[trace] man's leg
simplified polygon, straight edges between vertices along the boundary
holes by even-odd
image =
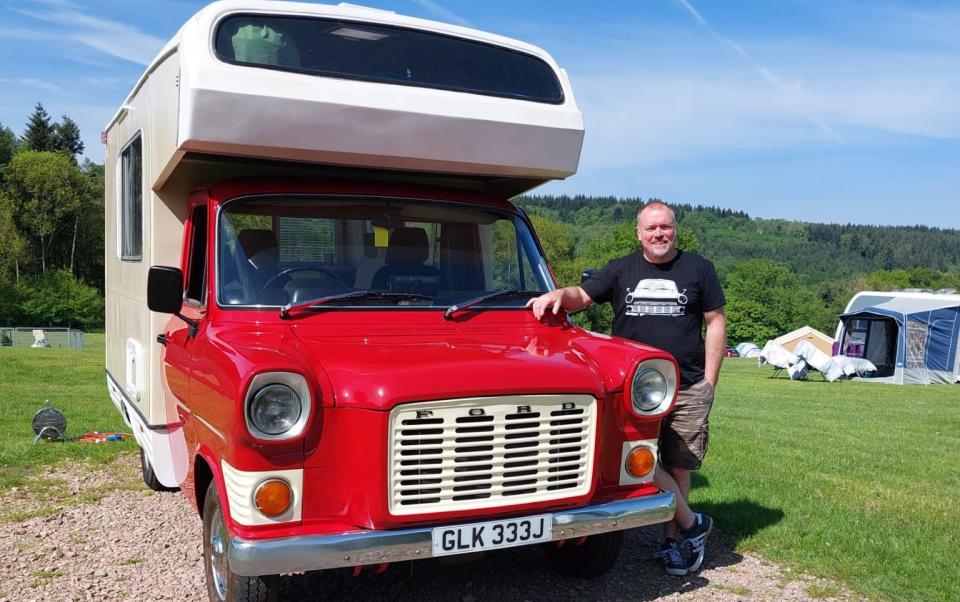
[[[660,488],[674,493],[677,501],[677,508],[674,520],[664,524],[660,555],[661,559],[667,558],[666,550],[680,542],[679,546],[690,559],[686,567],[691,573],[700,569],[704,556],[704,543],[712,528],[712,521],[708,516],[692,512],[688,503],[691,480],[691,471],[700,467],[707,448],[707,422],[713,399],[713,387],[704,380],[680,392],[673,413],[666,418],[661,428],[660,447],[661,465],[655,474],[654,481]],[[671,565],[664,561],[668,574],[677,575],[686,574],[686,571],[671,572]]]
[[[665,467],[658,466],[654,474],[654,483],[662,490],[672,492],[677,505],[674,519],[664,524],[664,538],[661,542],[655,556],[663,565],[666,573],[673,576],[683,576],[689,573],[689,563],[684,557],[681,546],[681,539],[678,535],[677,524],[691,526],[695,523],[696,517],[687,504],[685,498],[678,484],[673,478]]]
[[[662,563],[667,574],[674,576],[685,576],[690,570],[691,565],[684,556],[681,543],[688,531],[696,526],[697,516],[690,508],[686,501],[686,494],[689,489],[689,477],[684,488],[672,477],[669,468],[657,466],[654,476],[654,483],[663,490],[673,492],[676,502],[676,510],[674,519],[664,524],[663,533],[664,537],[655,556]]]
[[[670,466],[666,466],[667,469],[677,484],[685,501],[688,499],[691,480],[691,471],[686,469]]]
[[[686,487],[672,476],[675,469],[668,467],[658,467],[654,476],[654,482],[660,489],[674,493],[677,507],[674,519],[664,524],[663,534],[665,539],[672,539],[676,540],[679,528],[690,528],[695,520],[695,515],[687,503],[687,497],[689,490],[689,471],[682,471],[687,473]]]

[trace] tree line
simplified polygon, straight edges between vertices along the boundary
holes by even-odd
[[[830,334],[850,296],[861,290],[960,288],[960,231],[925,227],[890,227],[825,224],[751,218],[746,212],[711,206],[672,204],[678,219],[678,242],[681,249],[701,253],[715,263],[726,292],[729,342],[764,341],[807,324]],[[77,124],[65,114],[55,122],[38,102],[20,137],[0,123],[0,272],[0,325],[98,327],[103,326],[104,167],[88,160],[78,161],[84,149]],[[601,268],[610,260],[639,249],[635,231],[636,213],[651,198],[523,196],[515,200],[530,216],[559,284],[578,283],[584,270]],[[583,327],[609,333],[613,312],[606,306],[594,306],[574,317]]]
[[[66,115],[54,122],[39,102],[28,119],[22,136],[17,136],[12,129],[0,123],[0,241],[0,325],[47,326],[68,326],[88,329],[103,327],[104,167],[88,160],[78,161],[85,148],[76,122]]]
[[[701,253],[715,264],[725,290],[729,344],[750,340],[759,344],[807,324],[832,336],[840,314],[854,293],[864,290],[930,289],[960,289],[960,231],[925,227],[890,227],[825,224],[751,218],[748,213],[716,207],[672,203],[678,220],[678,247]],[[640,249],[634,229],[637,212],[650,199],[578,196],[530,196],[518,198],[516,203],[529,214],[560,285],[579,283],[583,270],[602,268],[608,261]],[[608,333],[613,313],[607,306],[592,307],[574,318],[582,327]]]

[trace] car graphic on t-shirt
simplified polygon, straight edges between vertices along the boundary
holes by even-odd
[[[685,315],[685,306],[688,300],[685,294],[686,290],[679,292],[674,281],[663,279],[644,279],[639,282],[633,291],[627,289],[626,301],[627,305],[626,314],[632,316],[653,315],[676,316]]]

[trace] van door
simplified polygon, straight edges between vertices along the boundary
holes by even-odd
[[[233,369],[233,363],[222,361],[222,347],[211,338],[215,329],[207,305],[215,303],[213,293],[215,254],[213,248],[215,225],[215,208],[205,193],[192,199],[189,216],[192,233],[184,252],[185,284],[183,313],[196,322],[197,326],[193,337],[187,341],[184,350],[189,358],[190,373],[189,392],[189,414],[183,417],[188,442],[204,441],[218,454],[223,452],[222,448],[227,442],[227,430],[234,418],[233,392],[227,384],[235,381],[225,372]]]
[[[167,324],[163,336],[166,340],[163,362],[163,372],[169,392],[175,399],[178,416],[183,427],[188,450],[194,450],[196,441],[195,425],[192,419],[193,401],[191,394],[191,381],[193,376],[194,350],[199,332],[191,333],[191,326],[179,317],[173,315]],[[185,278],[184,287],[184,300],[181,312],[183,316],[203,327],[206,310],[204,293],[205,289],[204,281],[207,240],[207,199],[205,194],[195,194],[189,203],[184,235],[183,257],[181,263]]]
[[[189,381],[191,373],[190,354],[186,351],[192,340],[190,325],[179,317],[173,315],[168,322],[162,335],[165,340],[165,350],[163,356],[163,371],[170,393],[176,398],[178,405],[189,404]],[[195,246],[205,244],[206,204],[198,205],[191,202],[184,231],[185,240],[182,267],[185,277],[185,297],[181,312],[184,317],[194,321],[202,320],[204,310],[202,304],[192,294],[196,286],[191,279],[196,277],[197,269],[191,255]]]

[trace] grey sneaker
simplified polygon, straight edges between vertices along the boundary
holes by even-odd
[[[680,530],[682,538],[681,547],[688,557],[688,562],[687,564],[688,572],[693,573],[697,571],[701,568],[705,554],[705,543],[712,529],[713,521],[708,515],[700,513],[695,513],[695,524],[689,529]]]
[[[655,558],[663,564],[666,574],[674,576],[685,576],[688,572],[688,566],[681,553],[680,546],[676,540],[668,538],[662,543],[660,548],[655,554]]]

